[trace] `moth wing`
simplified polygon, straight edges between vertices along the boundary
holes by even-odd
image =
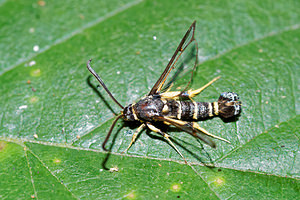
[[[210,146],[214,148],[216,148],[216,144],[206,135],[199,130],[193,127],[193,123],[196,123],[194,122],[187,122],[175,119],[172,119],[167,117],[159,116],[161,117],[157,117],[157,119],[158,121],[167,122],[176,127],[180,129],[201,140]]]
[[[149,95],[156,94],[160,93],[167,90],[171,88],[178,79],[181,82],[188,82],[184,89],[185,90],[189,85],[192,79],[192,76],[197,64],[198,48],[194,36],[195,29],[195,25],[196,21],[195,20],[184,36],[170,60],[166,68],[149,93]],[[184,79],[183,77],[189,77]]]

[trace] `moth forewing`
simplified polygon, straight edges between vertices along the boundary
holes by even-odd
[[[168,77],[172,77],[174,76],[169,76],[172,70],[176,68],[177,65],[180,65],[180,61],[178,64],[178,61],[181,56],[186,49],[191,43],[191,42],[195,41],[194,36],[196,21],[194,21],[182,39],[174,53],[165,69],[162,74],[156,82],[150,91],[149,94],[150,95],[159,93],[160,91],[163,87]],[[193,69],[196,65],[192,65]],[[197,50],[198,52],[198,48],[196,48]]]
[[[174,66],[174,70],[173,70],[169,73],[169,77],[167,78],[165,83],[160,92],[161,93],[166,92],[164,91],[172,90],[187,91],[189,87],[192,80],[193,74],[196,68],[197,62],[198,48],[197,44],[195,40],[194,40],[190,42],[188,46],[186,46],[184,50],[180,53]]]

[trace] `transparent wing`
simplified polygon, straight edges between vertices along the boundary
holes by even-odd
[[[176,127],[203,141],[210,146],[214,148],[216,148],[216,144],[205,134],[197,129],[193,127],[193,123],[196,123],[194,122],[187,122],[179,120],[173,119],[166,117],[161,116],[157,116],[156,119],[158,121],[160,121],[167,122]]]
[[[167,79],[160,92],[164,92],[168,90],[173,90],[173,91],[177,90],[182,91],[187,90],[192,79],[193,73],[195,71],[197,62],[197,55],[198,51],[197,44],[195,40],[193,40],[186,48],[182,53],[178,60],[177,61],[173,70],[169,73],[169,77]]]
[[[159,93],[168,89],[173,86],[175,82],[183,77],[189,77],[188,83],[184,89],[187,88],[192,78],[193,72],[196,66],[197,61],[198,49],[197,44],[194,38],[195,25],[196,21],[195,20],[184,36],[168,64],[164,71],[153,87],[149,93],[149,95]]]

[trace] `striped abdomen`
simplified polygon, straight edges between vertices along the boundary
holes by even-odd
[[[219,115],[224,118],[228,118],[239,115],[241,111],[241,103],[237,94],[232,92],[223,92],[220,96],[217,102],[204,102],[186,101],[166,100],[162,100],[164,104],[163,111],[162,109],[162,114],[171,117],[183,120],[189,121],[194,120],[198,120]]]
[[[183,101],[167,100],[165,103],[162,113],[163,115],[187,121],[198,120],[203,119],[217,115],[218,115],[218,106],[217,102],[210,103],[208,102],[201,102],[187,101]]]

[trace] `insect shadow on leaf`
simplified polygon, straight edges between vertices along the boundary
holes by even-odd
[[[101,99],[104,103],[107,108],[115,115],[117,115],[117,114],[112,108],[109,103],[108,103],[104,97],[99,91],[97,88],[97,86],[93,85],[91,81],[91,79],[92,75],[89,75],[86,80],[87,83],[93,90]]]
[[[109,159],[109,158],[111,155],[111,151],[113,147],[113,146],[115,143],[117,137],[122,129],[123,129],[124,125],[123,123],[117,130],[113,137],[112,142],[109,148],[107,149],[108,151],[102,163],[102,168],[109,171],[110,169],[110,167],[107,167],[107,163]]]
[[[174,144],[182,149],[188,153],[205,166],[212,167],[214,162],[210,155],[204,147],[202,143],[197,140],[199,145],[200,146],[197,146],[187,141],[174,136],[170,137],[170,139]],[[162,130],[167,130],[174,133],[175,132],[182,132],[182,131],[176,128],[170,127],[168,127],[162,124],[160,125],[154,124]],[[149,137],[153,139],[157,139],[161,141],[165,141],[163,137],[155,134],[150,130],[148,129],[146,132],[146,133]],[[199,156],[199,152],[198,150],[196,154],[195,152],[190,150],[187,146],[192,147],[195,149],[200,149],[201,154],[205,154],[209,161],[207,161],[203,160],[203,157]]]

